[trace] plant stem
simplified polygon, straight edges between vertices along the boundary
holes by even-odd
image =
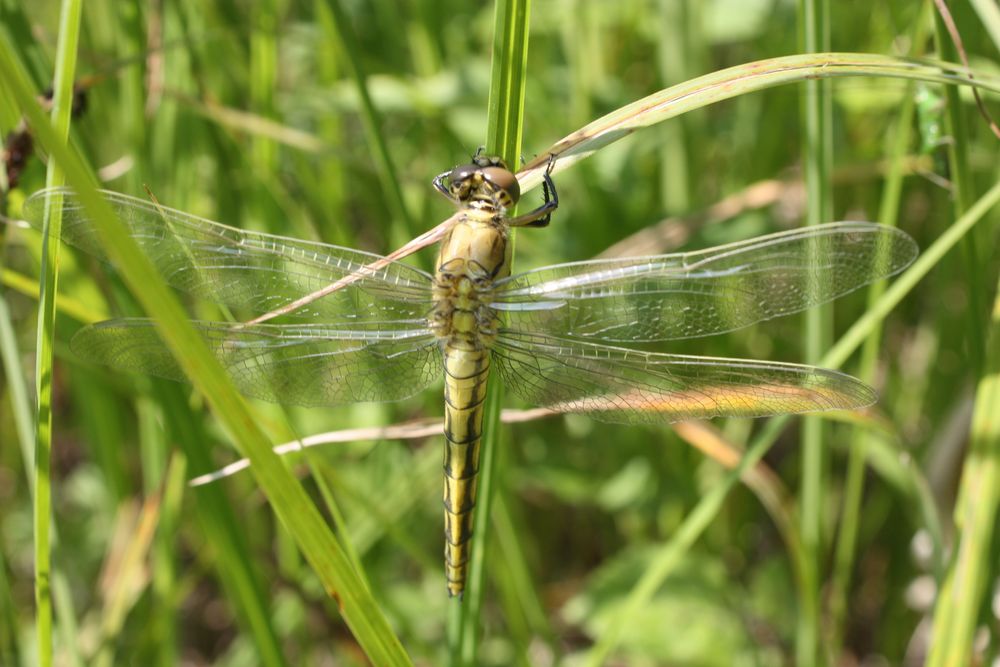
[[[820,576],[822,545],[821,528],[823,524],[822,503],[825,481],[823,420],[817,416],[805,416],[802,425],[801,540],[804,567],[799,594],[800,613],[796,638],[797,664],[816,664],[819,659],[820,626]],[[832,101],[829,81],[810,80],[804,84],[802,102],[804,141],[803,165],[807,196],[807,226],[819,225],[832,219]],[[830,8],[828,0],[800,0],[800,32],[803,53],[828,51],[830,39]],[[816,364],[831,341],[832,306],[823,306],[808,310],[805,315],[804,342],[806,362]]]
[[[55,340],[56,297],[58,284],[59,250],[58,236],[61,225],[61,204],[57,202],[48,212],[45,223],[52,235],[45,234],[43,242],[37,337],[36,378],[36,433],[34,459],[34,506],[36,635],[38,664],[44,667],[51,665],[53,655],[51,582],[52,494],[51,486],[53,345]],[[67,141],[72,112],[74,79],[82,9],[81,0],[64,0],[61,8],[53,98],[52,121],[55,132],[61,141]],[[60,186],[64,181],[62,170],[56,161],[49,161],[45,183],[50,187]]]
[[[530,10],[530,0],[498,0],[495,13],[493,55],[486,142],[487,151],[504,159],[508,165],[516,165],[520,155]],[[449,614],[449,638],[452,665],[479,665],[478,654],[480,619],[484,600],[486,544],[489,536],[491,498],[497,479],[495,450],[500,432],[500,406],[503,398],[502,385],[494,379],[490,384],[483,422],[483,439],[481,444],[478,500],[475,510],[469,579],[464,600],[452,600],[452,609]]]

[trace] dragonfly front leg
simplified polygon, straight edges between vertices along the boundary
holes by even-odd
[[[437,175],[432,181],[433,187],[450,201],[455,202],[456,200],[454,196],[444,182],[447,177],[451,174],[451,170],[445,171]]]
[[[552,213],[558,208],[559,202],[557,191],[550,175],[555,163],[555,157],[551,155],[543,179],[543,195],[544,201],[543,205],[528,213],[508,220],[508,224],[513,227],[546,227],[550,222]]]

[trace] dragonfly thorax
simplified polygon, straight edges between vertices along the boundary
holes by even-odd
[[[489,346],[496,334],[498,324],[496,312],[485,297],[492,284],[491,273],[474,259],[454,258],[439,267],[434,286],[436,304],[429,318],[429,324],[437,337],[448,344],[456,344],[466,349],[482,349]]]

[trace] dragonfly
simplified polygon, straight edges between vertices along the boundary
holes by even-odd
[[[449,595],[461,597],[466,585],[487,385],[495,374],[516,397],[553,411],[585,413],[598,420],[629,424],[856,409],[875,403],[876,392],[862,381],[837,371],[790,363],[682,355],[643,349],[646,344],[711,336],[805,310],[903,270],[917,255],[916,243],[899,229],[863,222],[842,222],[802,228],[693,252],[564,263],[511,275],[511,229],[547,226],[559,199],[547,169],[543,175],[544,201],[538,208],[517,217],[508,214],[521,198],[517,179],[501,159],[477,154],[472,161],[436,176],[433,186],[457,206],[454,224],[444,233],[434,273],[355,249],[237,229],[123,194],[103,193],[132,236],[171,286],[253,317],[240,322],[196,321],[192,323],[243,395],[278,403],[318,406],[361,401],[393,401],[408,398],[444,377],[444,464],[445,571]],[[70,347],[83,359],[183,382],[185,375],[149,319],[125,317],[86,326],[73,337]],[[48,202],[56,195],[63,198],[62,240],[105,259],[96,231],[79,201],[68,188],[38,192],[25,203],[24,216],[39,228]]]

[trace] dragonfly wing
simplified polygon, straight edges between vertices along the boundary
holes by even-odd
[[[312,406],[330,405],[347,402],[400,400],[418,392],[441,376],[441,362],[436,340],[428,329],[405,330],[399,327],[383,326],[348,328],[331,325],[263,325],[241,326],[212,322],[192,322],[243,395],[278,403]],[[74,351],[85,359],[117,368],[186,382],[185,375],[150,319],[128,318],[103,322],[86,327],[77,333],[70,343]]]
[[[768,319],[794,313],[834,299],[874,281],[901,271],[915,259],[918,246],[901,230],[869,223],[833,223],[785,232],[696,252],[611,260],[598,260],[558,265],[524,273],[497,282],[491,297],[493,308],[503,312],[509,329],[565,337],[613,342],[646,342],[699,337],[731,331]]]
[[[562,412],[584,412],[599,420],[620,423],[670,422],[696,418],[730,417],[758,417],[790,413],[859,408],[875,403],[875,390],[855,378],[835,371],[794,364],[652,353],[577,341],[507,332],[500,335],[493,349],[494,365],[508,388],[527,402]]]
[[[170,285],[197,296],[259,315],[267,313],[317,291],[380,259],[377,255],[341,247],[237,229],[150,202],[111,192],[102,192],[133,237]],[[348,315],[358,320],[423,319],[431,304],[430,274],[394,261],[343,289],[305,304],[288,317],[295,320],[314,321]],[[64,198],[61,239],[89,253],[106,260],[97,232],[78,198],[70,189],[58,188],[37,192],[24,204],[24,216],[39,229],[48,203],[58,194]]]

